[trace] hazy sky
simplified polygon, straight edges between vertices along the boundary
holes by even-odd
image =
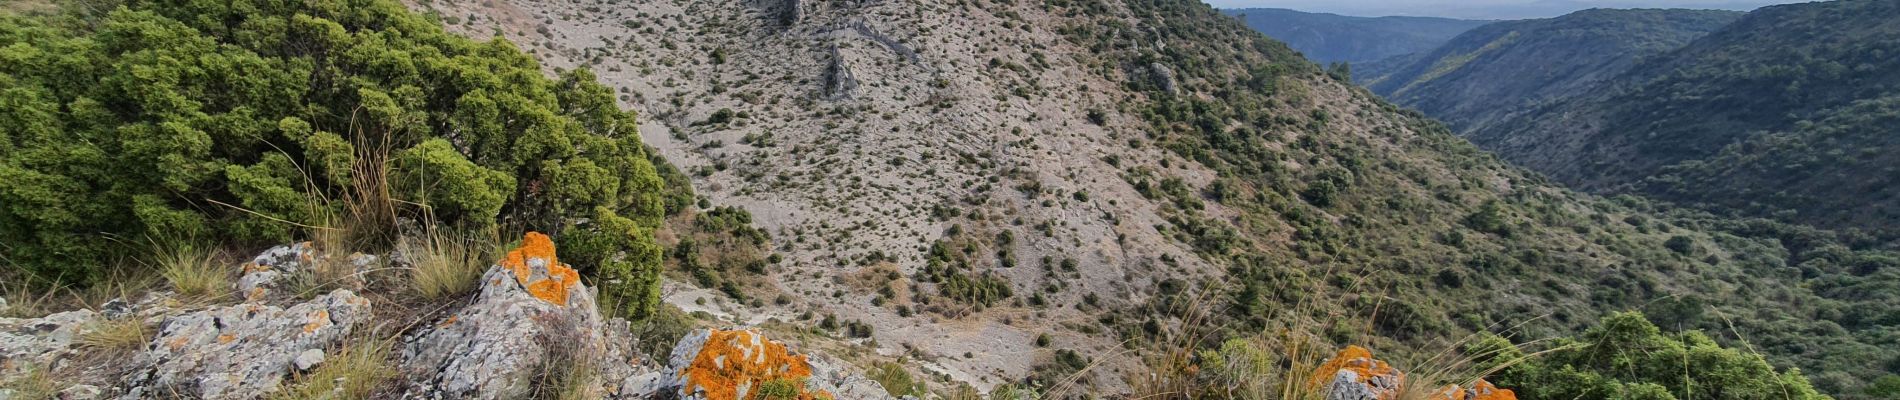
[[[1587,8],[1684,8],[1750,10],[1764,5],[1804,2],[1809,0],[1204,0],[1216,7],[1223,8],[1267,7],[1360,16],[1382,16],[1393,15],[1430,16],[1477,19],[1512,19],[1552,17]]]

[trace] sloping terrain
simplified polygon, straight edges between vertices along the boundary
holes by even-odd
[[[1375,61],[1396,56],[1428,51],[1469,30],[1493,22],[1484,20],[1469,20],[1446,18],[1393,16],[1381,17],[1359,17],[1322,13],[1312,13],[1276,8],[1246,8],[1242,9],[1225,9],[1221,12],[1239,18],[1245,25],[1271,38],[1285,43],[1311,60],[1324,64],[1340,62],[1358,63]]]
[[[1250,339],[1295,335],[1326,351],[1363,344],[1412,372],[1433,369],[1419,360],[1479,336],[1492,344],[1581,334],[1585,345],[1512,378],[1616,389],[1638,381],[1649,396],[1741,379],[1729,399],[1805,391],[1804,367],[1824,390],[1849,396],[1894,373],[1900,259],[1859,236],[1749,219],[1729,219],[1568,191],[1479,150],[1434,121],[1385,102],[1197,1],[862,1],[618,0],[415,3],[425,19],[390,1],[305,2],[140,0],[106,13],[86,7],[58,19],[0,15],[0,97],[17,106],[0,111],[0,261],[9,318],[0,319],[0,383],[48,398],[62,379],[83,378],[117,393],[212,397],[604,397],[741,397],[740,387],[787,399],[911,389],[1040,390],[1054,398],[1109,396],[1154,389],[1153,376],[1217,365],[1169,363]],[[89,271],[87,309],[52,314],[15,290],[16,276],[69,271]],[[1626,355],[1667,360],[1718,357],[1692,376],[1656,362],[1641,376],[1622,367]],[[119,243],[142,233],[182,242],[147,256]],[[216,253],[253,254],[269,241],[289,242],[241,265]],[[824,368],[791,350],[838,357],[844,368]],[[141,286],[130,278],[141,272],[166,284]],[[876,386],[848,371],[871,370]]]
[[[1741,17],[1741,12],[1696,10],[1636,10],[1590,9],[1554,18],[1499,22],[1474,29],[1426,52],[1355,66],[1355,79],[1396,104],[1419,110],[1461,131],[1476,130],[1526,108],[1580,94],[1618,75],[1645,58],[1672,51]]]
[[[1146,349],[1171,339],[1189,307],[1215,311],[1237,332],[1298,320],[1341,328],[1369,323],[1373,337],[1334,337],[1412,349],[1466,332],[1521,323],[1542,334],[1570,332],[1610,310],[1686,305],[1666,318],[1670,326],[1728,332],[1770,347],[1777,365],[1829,366],[1845,357],[1891,357],[1872,333],[1893,322],[1824,313],[1846,307],[1888,308],[1866,283],[1893,279],[1891,271],[1848,276],[1849,265],[1874,256],[1847,245],[1840,264],[1808,263],[1835,234],[1686,214],[1667,217],[1637,201],[1613,202],[1565,191],[1483,153],[1421,115],[1407,113],[1321,71],[1283,44],[1265,39],[1203,3],[1169,0],[1013,2],[660,0],[629,2],[517,1],[418,3],[469,35],[504,34],[560,68],[590,67],[645,119],[641,132],[716,202],[749,209],[786,257],[766,270],[788,299],[737,307],[733,313],[822,318],[865,324],[866,344],[920,361],[928,371],[983,387],[1075,369],[1077,352],[1102,363],[1083,381],[1112,392],[1141,360],[1116,348]],[[1849,318],[1851,328],[1808,337],[1796,325]],[[1843,371],[1829,390],[1852,387],[1888,371]],[[1789,350],[1821,340],[1852,352],[1829,355]],[[1769,272],[1805,263],[1815,269],[1810,278]],[[1796,281],[1839,278],[1825,291]],[[1041,333],[1053,337],[1048,348],[1033,344]]]
[[[1609,193],[1639,193],[1737,215],[1758,216],[1830,228],[1892,231],[1900,217],[1895,207],[1894,174],[1884,161],[1897,141],[1893,125],[1877,122],[1891,118],[1890,100],[1900,88],[1900,66],[1891,56],[1900,51],[1900,27],[1890,22],[1900,15],[1900,3],[1851,0],[1766,7],[1681,49],[1649,59],[1571,99],[1542,104],[1500,122],[1473,126],[1467,137],[1513,161],[1580,188]]]

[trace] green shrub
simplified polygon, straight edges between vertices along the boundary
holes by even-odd
[[[1825,399],[1797,369],[1779,372],[1758,354],[1721,346],[1700,331],[1667,334],[1636,311],[1610,314],[1578,337],[1555,340],[1552,345],[1561,349],[1503,369],[1491,378],[1499,387],[1514,388],[1520,397],[1528,400],[1590,398],[1667,399]],[[1493,355],[1485,362],[1500,362],[1524,358],[1523,353],[1500,339],[1492,338],[1477,343],[1468,353]]]
[[[391,185],[384,193],[417,206],[401,211],[459,228],[495,227],[541,231],[564,239],[563,256],[602,281],[608,297],[650,298],[660,262],[651,237],[669,203],[680,208],[680,189],[667,190],[636,130],[635,115],[619,109],[611,93],[587,70],[567,71],[557,80],[547,79],[534,59],[503,39],[476,42],[446,32],[435,23],[390,0],[359,0],[190,2],[130,0],[110,13],[45,17],[0,16],[0,160],[0,254],[43,283],[85,283],[102,275],[107,261],[130,254],[123,238],[188,238],[244,246],[274,245],[297,237],[297,224],[321,225],[320,216],[343,210],[334,200],[356,195],[365,171],[388,171]],[[651,301],[629,301],[631,312],[650,311]]]

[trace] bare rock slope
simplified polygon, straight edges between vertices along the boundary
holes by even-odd
[[[1127,93],[1067,54],[1087,52],[1066,40],[1032,8],[1019,15],[995,15],[967,4],[927,1],[766,2],[737,0],[597,2],[525,1],[435,2],[423,7],[461,19],[449,27],[476,36],[500,32],[558,68],[592,67],[603,83],[620,88],[624,104],[642,113],[645,140],[695,176],[695,187],[718,203],[742,206],[780,243],[790,260],[774,273],[782,289],[840,318],[868,322],[888,353],[908,348],[945,357],[945,373],[983,387],[1029,374],[1034,360],[1018,356],[1033,351],[1033,337],[1059,321],[1089,318],[1091,314],[1064,307],[1039,312],[997,303],[983,309],[942,301],[927,306],[902,297],[892,302],[933,316],[905,318],[893,304],[873,305],[876,290],[838,283],[873,264],[892,263],[903,281],[925,267],[933,242],[980,237],[973,273],[999,275],[1024,295],[1053,285],[1062,288],[1047,301],[1072,305],[1089,296],[1135,305],[1164,274],[1161,258],[1173,255],[1175,269],[1204,271],[1209,267],[1152,227],[1167,223],[1152,210],[1160,205],[1141,196],[1118,173],[1124,167],[1143,164],[1204,184],[1213,174],[1156,148],[1129,147],[1139,122],[1112,112]],[[1078,335],[1058,339],[1064,346],[1112,351],[1115,341]],[[1053,277],[1049,270],[1065,260],[1088,268],[1071,279]],[[1026,262],[1000,266],[998,252]],[[1006,245],[990,240],[1000,234],[1014,238]]]

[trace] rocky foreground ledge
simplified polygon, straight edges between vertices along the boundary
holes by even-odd
[[[510,399],[531,397],[535,380],[552,364],[591,371],[601,377],[594,393],[603,398],[741,400],[763,390],[788,391],[801,399],[891,399],[878,383],[849,372],[833,359],[800,354],[751,330],[699,330],[681,339],[668,360],[637,353],[625,320],[602,318],[591,291],[573,268],[560,262],[548,236],[531,233],[482,275],[479,292],[472,301],[425,326],[405,330],[391,362],[399,366],[402,398],[433,399]],[[66,399],[147,398],[259,399],[284,391],[301,375],[319,367],[351,338],[373,324],[372,302],[356,290],[338,289],[305,300],[288,292],[294,278],[325,258],[309,242],[271,248],[240,267],[242,275],[230,291],[239,304],[191,306],[170,293],[153,293],[138,301],[114,300],[100,310],[69,311],[32,319],[0,318],[0,376],[18,376],[33,370],[76,371],[93,383],[69,386],[55,396]],[[113,321],[139,321],[158,328],[150,341],[117,366],[88,356],[80,338]],[[358,254],[344,258],[360,280],[376,257]],[[0,390],[0,399],[13,398],[14,393]]]
[[[401,330],[398,352],[391,356],[402,387],[390,397],[421,399],[511,399],[531,397],[551,365],[600,376],[586,392],[593,397],[623,399],[739,400],[761,398],[811,400],[895,400],[885,388],[829,356],[801,353],[750,329],[699,329],[680,339],[666,359],[638,353],[626,320],[601,317],[593,294],[573,268],[560,262],[550,238],[531,232],[482,275],[478,294],[469,302],[424,326]],[[288,292],[293,279],[329,257],[304,243],[271,248],[239,267],[243,274],[230,291],[239,304],[191,306],[169,293],[153,293],[136,302],[114,300],[97,310],[69,311],[32,319],[0,318],[0,376],[17,376],[33,369],[74,372],[89,384],[70,385],[54,395],[60,399],[155,398],[258,399],[282,393],[374,324],[373,302],[352,289],[337,289],[305,299]],[[1398,397],[1406,376],[1356,345],[1343,350],[1313,373],[1311,385],[1325,388],[1328,400],[1384,400]],[[121,362],[88,356],[80,338],[109,323],[131,321],[158,328],[149,341]],[[1513,393],[1480,380],[1468,388],[1453,386],[1434,391],[1434,400],[1515,400]],[[356,289],[377,257],[358,254],[340,260],[353,271]],[[0,400],[14,398],[14,392],[0,390]]]

